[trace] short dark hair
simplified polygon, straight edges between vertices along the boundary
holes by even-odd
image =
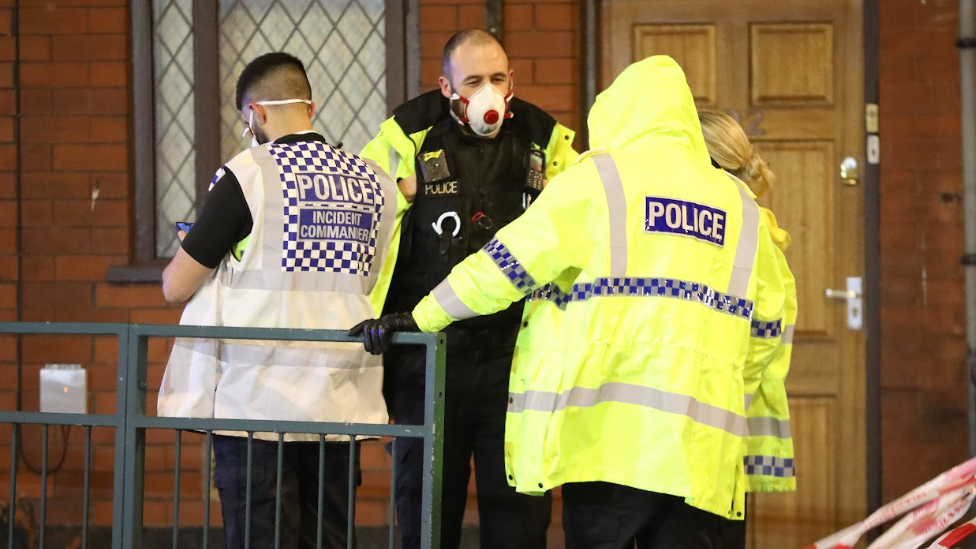
[[[496,37],[484,29],[473,28],[463,30],[456,33],[449,39],[444,48],[442,60],[442,74],[450,79],[452,77],[451,72],[451,58],[456,50],[461,46],[469,42],[479,45],[483,45],[496,44],[504,50],[504,47]]]
[[[238,112],[243,109],[245,96],[250,95],[262,101],[273,100],[298,99],[312,99],[312,91],[306,72],[304,64],[296,57],[284,52],[273,52],[259,56],[248,64],[241,73],[237,81],[236,94],[236,105]]]

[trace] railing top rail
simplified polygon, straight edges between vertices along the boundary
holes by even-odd
[[[359,343],[361,339],[348,336],[345,330],[319,330],[274,328],[195,326],[179,325],[70,322],[0,322],[0,334],[49,335],[118,335],[126,331],[138,337],[173,337],[239,339],[287,341],[307,341]],[[401,333],[394,336],[394,342],[400,344],[433,346],[436,342],[436,334],[412,333]]]

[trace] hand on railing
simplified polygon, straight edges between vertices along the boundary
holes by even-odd
[[[352,337],[362,337],[366,351],[374,355],[382,354],[388,350],[391,345],[393,333],[407,331],[420,331],[411,313],[395,313],[389,315],[385,315],[377,319],[371,319],[363,321],[349,330],[348,335]]]

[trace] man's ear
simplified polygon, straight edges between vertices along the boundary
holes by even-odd
[[[510,69],[509,74],[509,93],[512,93],[514,88],[514,69]]]
[[[309,106],[309,117],[311,120],[314,116],[316,111],[316,105],[313,101]]]
[[[438,79],[438,83],[441,90],[443,96],[449,99],[453,94],[452,88],[450,82],[446,77],[442,75]]]

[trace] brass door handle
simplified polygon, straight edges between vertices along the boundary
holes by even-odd
[[[849,156],[844,159],[840,165],[840,175],[842,183],[847,186],[856,186],[859,180],[858,163],[854,157]]]

